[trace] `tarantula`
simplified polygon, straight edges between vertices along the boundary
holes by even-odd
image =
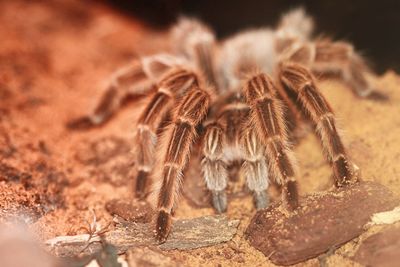
[[[171,229],[171,215],[176,204],[184,169],[188,162],[192,147],[197,141],[202,140],[202,170],[207,187],[211,192],[213,205],[218,213],[227,210],[226,190],[228,177],[227,167],[236,160],[242,161],[241,172],[246,179],[248,188],[253,192],[256,208],[261,209],[268,205],[266,190],[271,180],[281,185],[283,201],[289,211],[299,206],[296,179],[296,162],[290,142],[297,126],[307,120],[313,124],[327,158],[332,167],[336,187],[344,186],[357,180],[356,166],[350,162],[338,130],[336,120],[331,107],[319,90],[315,74],[333,74],[348,84],[358,96],[365,97],[374,92],[371,83],[374,75],[360,55],[355,52],[350,44],[343,42],[335,42],[328,39],[312,39],[313,21],[302,9],[296,9],[282,16],[276,29],[265,28],[241,32],[223,41],[217,41],[211,29],[196,19],[181,18],[170,32],[170,42],[174,48],[174,52],[143,57],[115,74],[99,105],[92,114],[70,123],[73,128],[102,124],[117,110],[128,95],[148,95],[148,102],[141,114],[137,123],[135,155],[137,171],[136,178],[136,197],[146,198],[151,178],[155,181],[157,198],[155,224],[156,236],[161,241],[166,239]]]

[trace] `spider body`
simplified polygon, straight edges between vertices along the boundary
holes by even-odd
[[[135,137],[136,181],[136,197],[145,198],[152,179],[155,185],[157,215],[155,219],[157,238],[165,241],[171,229],[171,214],[176,205],[183,173],[190,158],[191,149],[197,142],[201,142],[203,174],[207,187],[212,192],[212,202],[217,212],[223,212],[227,209],[226,189],[228,178],[227,167],[235,161],[243,162],[240,173],[246,178],[248,187],[253,193],[255,205],[259,209],[268,206],[266,191],[270,180],[282,185],[283,200],[289,210],[297,209],[298,197],[296,178],[297,166],[290,142],[293,137],[293,130],[304,121],[310,121],[314,126],[327,158],[332,167],[335,185],[339,187],[357,181],[355,166],[350,161],[337,129],[336,120],[332,109],[319,90],[315,74],[334,74],[348,84],[358,96],[367,96],[373,92],[370,79],[373,74],[362,59],[349,44],[325,39],[311,39],[313,22],[300,8],[283,16],[277,29],[268,28],[248,31],[236,35],[222,42],[217,41],[212,31],[197,20],[182,19],[171,29],[171,42],[175,48],[172,54],[159,54],[138,60],[128,67],[116,73],[100,104],[93,114],[69,125],[75,127],[100,124],[107,120],[119,107],[124,97],[130,94],[149,94],[148,102],[139,119]],[[200,135],[198,129],[201,124],[203,130]]]

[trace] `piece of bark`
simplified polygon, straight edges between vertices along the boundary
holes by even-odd
[[[220,215],[215,216],[208,216],[185,220],[179,220],[174,223],[172,231],[165,243],[160,244],[155,240],[153,229],[151,224],[127,223],[118,224],[114,229],[107,232],[102,236],[104,241],[116,247],[120,254],[131,248],[141,246],[157,246],[163,250],[170,250],[174,249],[187,250],[210,246],[229,241],[236,233],[239,220],[228,220],[227,216]],[[97,236],[91,238],[90,245],[88,245],[89,234],[87,234],[72,236],[60,236],[47,241],[46,244],[51,251],[57,256],[64,257],[93,254],[101,249],[101,238]]]
[[[135,200],[114,199],[106,203],[105,207],[108,212],[112,215],[117,215],[127,221],[141,223],[147,223],[151,222],[153,214],[153,210],[151,206],[148,202]]]
[[[372,267],[376,266],[389,267],[395,267],[399,266],[400,262],[400,227],[396,227],[392,226],[378,233],[371,236],[362,242],[353,259],[363,265]]]
[[[382,185],[372,182],[362,182],[332,191],[301,198],[300,202],[301,206],[296,212],[289,214],[280,203],[269,208],[256,213],[246,231],[246,235],[252,246],[264,253],[274,264],[287,265],[298,263],[317,256],[358,236],[364,231],[364,226],[374,213],[392,209],[399,204],[399,200],[394,196],[392,192]]]

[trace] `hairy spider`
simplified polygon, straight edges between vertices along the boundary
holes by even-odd
[[[211,29],[195,19],[181,18],[171,30],[169,40],[175,50],[170,54],[158,54],[142,58],[116,73],[94,113],[71,123],[71,128],[102,124],[117,110],[128,95],[148,94],[148,102],[137,123],[135,155],[137,171],[135,195],[140,198],[146,197],[152,176],[155,185],[157,214],[155,220],[157,239],[166,240],[171,228],[171,214],[176,204],[184,169],[189,160],[191,149],[198,140],[202,140],[202,169],[206,184],[212,195],[212,202],[217,212],[224,212],[227,208],[226,190],[228,177],[227,167],[235,161],[242,161],[241,172],[246,179],[248,188],[253,192],[256,208],[261,209],[268,205],[266,190],[271,180],[282,186],[283,201],[290,211],[298,207],[298,194],[296,180],[296,162],[290,142],[294,135],[294,130],[302,122],[309,121],[313,124],[332,169],[335,185],[339,187],[357,181],[356,167],[350,161],[337,129],[336,119],[331,107],[319,90],[315,74],[333,74],[348,84],[358,96],[365,97],[374,92],[371,85],[374,75],[350,44],[343,42],[334,42],[328,39],[312,39],[313,21],[300,8],[283,15],[276,29],[265,28],[241,32],[223,41],[217,41]]]

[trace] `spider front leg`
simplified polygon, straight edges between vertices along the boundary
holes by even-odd
[[[279,73],[279,77],[281,81],[287,89],[293,91],[297,96],[299,102],[305,112],[314,124],[319,137],[322,141],[322,145],[333,168],[333,173],[336,187],[342,186],[351,183],[353,179],[353,171],[350,165],[350,162],[337,129],[335,118],[331,107],[318,89],[315,79],[310,71],[306,68],[296,63],[283,63]]]
[[[197,83],[193,83],[187,94],[183,98],[180,102],[174,114],[173,122],[168,126],[164,134],[161,144],[162,148],[160,158],[161,160],[158,173],[156,173],[156,177],[161,177],[161,184],[158,192],[156,222],[156,238],[163,242],[167,237],[171,228],[171,212],[176,202],[180,187],[180,182],[183,170],[188,160],[190,153],[190,148],[194,141],[196,136],[196,127],[204,118],[208,110],[210,99],[210,95],[205,90],[201,89]]]
[[[155,153],[155,149],[157,141],[157,129],[162,122],[163,114],[166,114],[171,108],[172,103],[176,96],[180,94],[193,83],[196,82],[196,77],[194,73],[181,68],[174,68],[165,74],[161,79],[158,85],[157,93],[152,96],[149,102],[139,118],[137,130],[135,137],[135,157],[138,171],[136,179],[135,194],[137,198],[144,198],[146,195],[149,182],[149,175],[153,168]]]
[[[247,101],[251,109],[251,126],[254,127],[258,137],[265,146],[265,151],[269,164],[269,169],[277,181],[283,185],[283,197],[289,209],[295,209],[298,205],[298,194],[296,178],[296,170],[295,159],[288,143],[287,136],[287,132],[281,103],[276,94],[277,90],[272,81],[266,74],[257,74],[249,79],[245,84],[244,91]],[[254,144],[249,144],[248,149],[250,152],[251,146],[255,145],[256,139],[248,139]]]

